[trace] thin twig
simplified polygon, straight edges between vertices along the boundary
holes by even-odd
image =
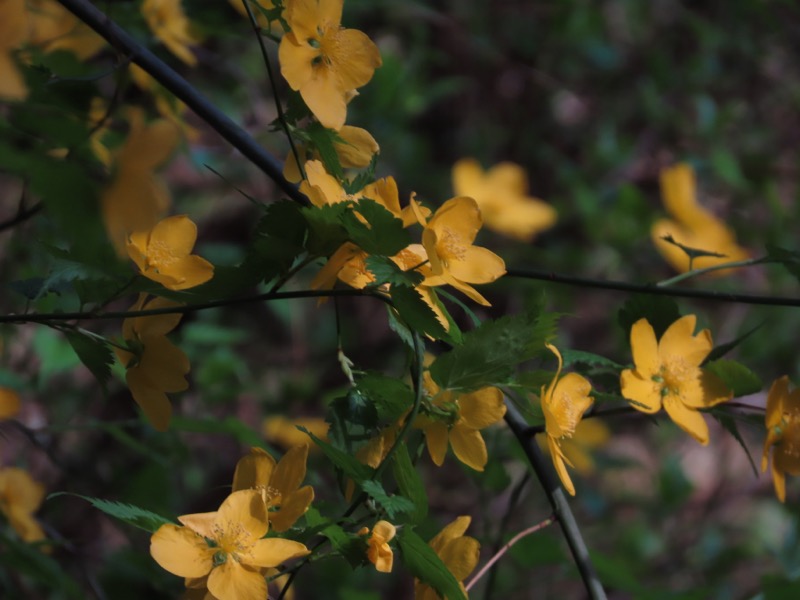
[[[14,217],[0,223],[0,232],[10,229],[16,226],[32,217],[42,210],[43,206],[42,202],[39,202],[28,208],[21,208]]]
[[[507,277],[537,280],[587,288],[595,288],[633,293],[702,299],[718,302],[794,307],[800,307],[800,297],[765,296],[712,291],[708,290],[691,290],[687,289],[658,287],[654,284],[634,284],[620,281],[585,278],[531,269],[521,269],[509,268],[506,273]]]
[[[536,532],[552,524],[555,520],[555,514],[551,516],[539,523],[518,533],[508,542],[488,561],[465,587],[465,591],[469,591],[486,572],[514,545],[523,538]]]
[[[593,600],[606,600],[606,594],[595,571],[582,535],[562,489],[552,467],[548,465],[542,452],[532,437],[526,435],[527,425],[515,405],[507,400],[505,420],[527,457],[548,498],[555,517],[561,528],[589,596]]]
[[[753,266],[770,263],[777,263],[781,261],[771,259],[765,256],[760,258],[734,261],[715,265],[697,269],[693,269],[681,274],[665,280],[661,281],[656,284],[659,287],[667,287],[679,282],[686,280],[693,277],[720,270]]]
[[[294,200],[309,205],[308,199],[298,188],[283,177],[281,162],[265,151],[261,145],[176,72],[134,39],[107,16],[86,0],[58,0],[63,6],[106,40],[116,49],[140,67],[190,108],[204,121],[275,182],[281,190]]]

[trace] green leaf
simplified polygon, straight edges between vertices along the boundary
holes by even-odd
[[[735,420],[729,415],[721,411],[712,411],[711,413],[724,429],[729,432],[744,450],[753,471],[755,477],[758,478],[759,474],[756,464],[739,430]]]
[[[409,499],[399,495],[389,495],[380,483],[374,480],[368,480],[361,483],[361,488],[379,505],[385,510],[390,521],[397,522],[398,516],[403,513],[411,513],[415,508],[414,504]]]
[[[314,442],[323,452],[330,461],[348,477],[354,480],[358,486],[372,476],[373,469],[368,466],[361,463],[353,456],[345,452],[322,440],[313,434],[304,427],[298,426],[299,429],[311,437]]]
[[[733,393],[735,397],[738,397],[755,393],[763,389],[763,383],[758,376],[747,367],[733,360],[721,359],[708,364],[704,368],[719,377]]]
[[[332,205],[303,207],[301,211],[308,224],[308,238],[305,246],[312,255],[321,256],[329,256],[342,244],[349,239],[348,234],[342,223],[343,215],[351,209],[349,203],[341,202]]]
[[[403,286],[395,286],[391,291],[392,302],[397,311],[410,328],[420,333],[429,335],[435,339],[446,341],[452,339],[439,321],[431,308],[425,303],[420,294],[416,289]]]
[[[492,385],[503,385],[510,380],[515,370],[516,365],[531,358],[540,352],[552,331],[553,315],[546,314],[542,315],[533,310],[520,314],[482,323],[480,327],[463,335],[462,344],[439,356],[430,367],[431,376],[441,389],[456,389],[464,392]]]
[[[228,417],[224,419],[198,419],[185,417],[173,416],[170,422],[170,429],[176,431],[183,431],[199,433],[210,433],[215,434],[230,435],[243,444],[251,446],[264,447],[264,441],[262,436],[254,430],[250,428],[239,419],[234,417]]]
[[[348,533],[338,524],[324,517],[313,507],[309,507],[305,514],[306,523],[310,528],[328,539],[335,550],[339,552],[354,569],[366,563],[367,546],[365,540],[358,536]]]
[[[409,523],[418,525],[428,514],[428,500],[426,490],[419,473],[413,466],[406,443],[402,443],[397,448],[392,459],[393,474],[401,494],[410,500],[413,506],[409,513]]]
[[[162,525],[172,523],[172,521],[152,512],[133,505],[97,498],[85,496],[68,492],[57,492],[49,495],[48,500],[55,497],[63,495],[75,496],[89,502],[96,508],[108,515],[140,529],[153,533],[159,529]]]
[[[656,338],[660,338],[663,333],[670,325],[681,317],[677,304],[673,299],[665,296],[655,296],[642,294],[634,296],[627,300],[618,315],[618,321],[628,338],[633,324],[641,318],[646,318],[655,331]]]
[[[96,338],[88,336],[77,331],[68,331],[64,334],[78,357],[104,388],[111,374],[111,366],[114,360],[114,356],[109,345]]]
[[[743,341],[764,325],[764,323],[761,323],[748,331],[734,340],[718,346],[712,349],[712,350],[706,358],[704,362],[712,362],[722,357],[736,347]]]
[[[406,248],[411,242],[410,234],[403,226],[402,220],[398,219],[388,210],[384,206],[373,200],[365,198],[355,203],[351,210],[342,214],[341,221],[353,243],[370,255],[376,255],[391,256]],[[359,216],[366,220],[365,224]]]
[[[325,128],[320,122],[315,122],[304,129],[307,135],[311,146],[316,149],[319,154],[326,171],[336,178],[340,180],[344,179],[344,172],[340,162],[339,157],[335,149],[334,143],[341,140],[341,139],[335,130]]]
[[[424,277],[418,272],[413,270],[405,271],[400,268],[396,263],[386,256],[374,255],[369,255],[366,260],[366,266],[375,278],[375,282],[369,285],[377,287],[386,284],[393,286],[402,285],[408,287],[414,287],[423,281]]]
[[[403,562],[414,577],[429,585],[447,600],[468,600],[459,583],[439,557],[410,527],[404,527],[398,535],[398,544],[402,554]]]
[[[379,420],[383,422],[395,422],[406,412],[411,408],[414,402],[414,392],[404,383],[398,379],[386,376],[376,372],[368,372],[357,379],[358,390],[374,404]]]
[[[568,349],[560,350],[565,367],[574,364],[583,364],[592,366],[601,367],[616,371],[621,371],[624,367],[609,359],[599,355],[583,351]]]
[[[782,248],[776,245],[766,244],[767,256],[765,261],[778,262],[784,266],[785,269],[797,279],[800,280],[800,253]]]

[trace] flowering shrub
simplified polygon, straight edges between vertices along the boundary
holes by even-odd
[[[742,312],[721,314],[719,305],[798,305],[794,297],[737,292],[767,283],[764,264],[773,263],[797,279],[800,256],[776,233],[763,245],[705,195],[746,181],[729,152],[695,143],[651,150],[597,177],[596,189],[615,188],[614,202],[583,184],[558,188],[583,174],[555,145],[512,162],[515,145],[493,152],[442,136],[441,157],[415,147],[424,103],[466,83],[461,78],[417,89],[414,58],[392,50],[403,30],[369,25],[388,5],[353,5],[366,31],[354,28],[343,0],[232,0],[228,4],[173,0],[96,4],[86,0],[0,0],[0,191],[20,201],[0,224],[5,281],[0,389],[0,558],[10,571],[0,575],[2,597],[178,597],[229,600],[408,597],[425,600],[525,594],[605,598],[607,588],[638,598],[659,587],[648,568],[668,557],[713,552],[692,537],[692,552],[680,553],[670,544],[696,529],[669,522],[684,504],[705,502],[703,516],[724,496],[760,498],[772,512],[796,499],[791,478],[800,474],[798,392],[791,390],[787,352],[762,360],[747,345],[778,346],[792,329]],[[596,109],[554,78],[533,69],[554,91],[552,117],[569,129]],[[763,443],[761,471],[771,470],[772,483],[730,488],[718,475],[743,456]],[[622,536],[622,513],[599,519],[613,501],[650,505],[677,535],[646,537],[657,525],[638,521]],[[594,275],[616,267],[633,281],[562,276],[544,266],[584,254]],[[452,34],[459,20],[431,7],[395,7],[397,21],[428,20]],[[517,49],[514,67],[498,79],[497,89],[513,96],[527,50]],[[797,574],[787,557],[785,579],[748,582],[768,595]],[[597,39],[584,50],[600,66],[616,62]],[[599,288],[626,294],[616,307],[587,297]],[[658,187],[669,219],[643,201]],[[756,372],[781,371],[767,394]],[[697,580],[687,594],[718,597]],[[599,136],[608,148],[618,143],[612,127]],[[403,152],[427,172],[401,168]],[[551,289],[555,283],[581,286],[576,294]],[[584,525],[594,520],[599,533],[584,539]],[[465,102],[447,113],[454,119],[470,109]],[[464,52],[479,53],[465,29]],[[711,109],[698,96],[697,119]],[[530,192],[527,172],[541,162]],[[716,551],[722,565],[737,553]]]

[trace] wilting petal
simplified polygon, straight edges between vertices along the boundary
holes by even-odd
[[[429,541],[429,546],[439,555],[444,547],[451,541],[464,535],[471,522],[471,517],[467,516],[460,516],[441,530],[436,536]]]
[[[451,429],[449,433],[449,441],[458,460],[477,471],[483,471],[485,466],[488,461],[488,454],[485,443],[479,431],[467,427],[456,423]]]
[[[267,596],[267,586],[265,578],[256,570],[249,569],[230,557],[225,563],[214,568],[208,578],[208,589],[218,600],[264,600]]]
[[[165,337],[157,337],[146,340],[143,353],[139,365],[134,368],[140,372],[140,376],[145,377],[150,385],[164,392],[177,392],[186,390],[188,386],[185,376],[190,370],[189,360],[186,354]]]
[[[765,418],[766,429],[770,429],[776,426],[781,422],[783,415],[783,406],[789,395],[789,377],[785,375],[780,378],[775,380],[770,388],[767,400]]]
[[[664,407],[667,412],[673,421],[703,445],[707,445],[709,441],[709,432],[708,427],[702,415],[698,411],[690,409],[674,397],[668,395],[664,400]]]
[[[575,495],[575,489],[566,467],[565,461],[566,459],[558,444],[558,441],[549,435],[547,437],[548,445],[553,463],[560,480],[562,484],[568,493],[573,496]]]
[[[214,550],[208,546],[204,538],[187,528],[171,524],[164,524],[151,537],[150,553],[154,560],[164,569],[176,575],[183,577],[202,577],[210,572],[214,564],[212,559]]]

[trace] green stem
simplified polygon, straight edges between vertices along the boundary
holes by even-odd
[[[739,261],[735,261],[687,271],[687,272],[662,281],[655,284],[658,287],[664,288],[696,276],[715,271],[733,268],[752,266],[772,262],[779,262],[770,260],[767,256],[755,259],[748,259]]]

